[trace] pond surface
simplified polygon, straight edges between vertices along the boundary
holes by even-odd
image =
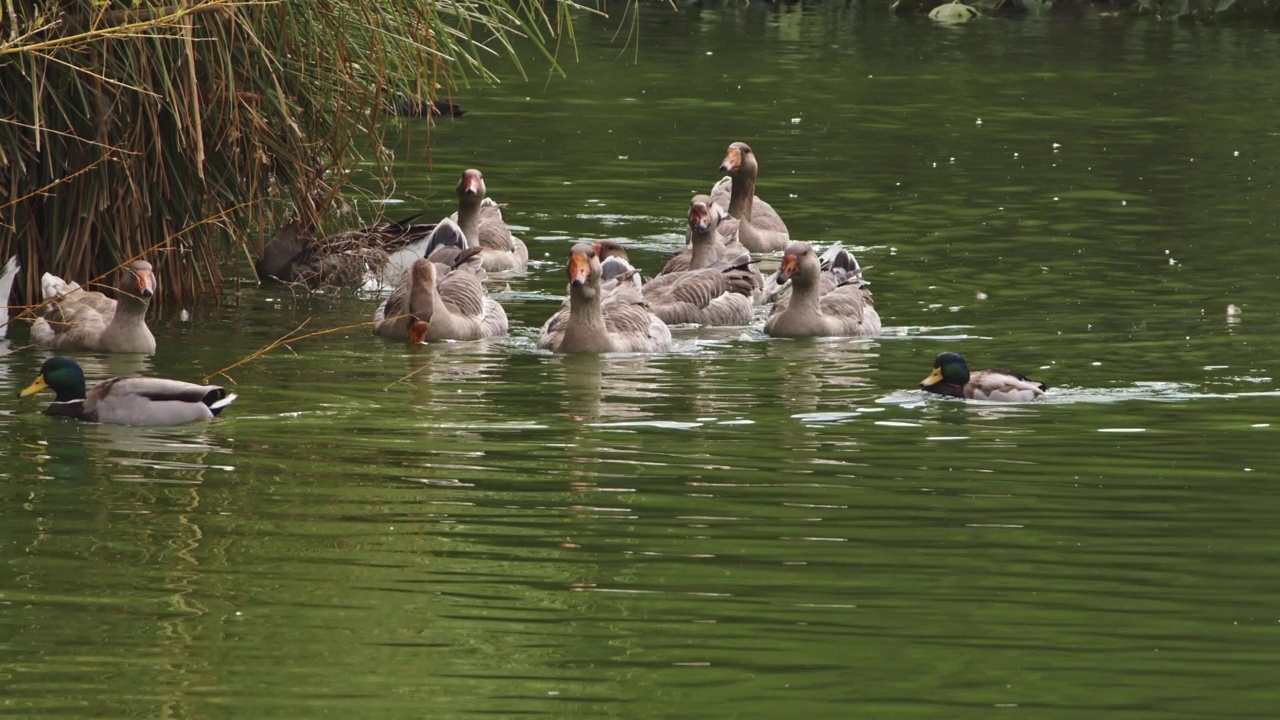
[[[609,40],[619,19],[583,22],[567,79],[500,68],[503,84],[459,89],[467,117],[412,134],[397,149],[402,207],[444,215],[461,169],[478,166],[536,258],[527,274],[493,283],[514,324],[509,339],[411,349],[352,330],[304,340],[230,371],[241,398],[219,422],[157,431],[76,425],[44,417],[33,399],[4,403],[0,449],[0,706],[9,717],[370,718],[552,717],[557,718],[1275,718],[1280,710],[1280,439],[1276,408],[1280,192],[1280,32],[1101,17],[1089,6],[1041,20],[994,19],[954,29],[837,4],[778,6],[732,3],[722,7],[643,7],[638,57]],[[754,328],[677,331],[676,351],[657,357],[551,357],[533,350],[533,337],[564,294],[563,262],[571,239],[619,237],[650,272],[680,245],[688,196],[713,184],[725,145],[747,140],[761,161],[759,193],[781,211],[796,238],[853,246],[868,270],[886,332],[875,340],[776,341]],[[152,316],[161,351],[152,359],[80,356],[92,381],[134,371],[199,380],[295,329],[319,330],[367,320],[374,298],[295,298],[283,287],[252,288],[247,267],[220,307]],[[1003,406],[927,398],[915,388],[940,350],[962,351],[975,367],[1015,366],[1054,388],[1046,402]],[[0,359],[0,392],[9,398],[34,377],[45,353],[27,349]]]

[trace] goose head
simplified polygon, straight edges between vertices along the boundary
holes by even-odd
[[[794,278],[798,284],[808,284],[813,282],[821,272],[819,261],[812,247],[808,243],[800,242],[792,242],[786,248],[781,266],[775,278],[780,285]]]
[[[157,288],[157,281],[151,264],[144,260],[137,260],[121,269],[120,278],[118,286],[123,293],[146,301],[155,295]]]
[[[485,198],[487,193],[482,173],[476,169],[468,169],[463,172],[457,188],[457,193],[461,202],[474,204],[478,204]]]
[[[601,279],[601,266],[594,246],[586,243],[578,243],[571,249],[567,270],[568,278],[572,293],[581,295],[587,298],[593,298],[597,294]]]
[[[598,258],[602,262],[607,259],[616,257],[629,262],[629,257],[625,246],[617,241],[613,240],[601,240],[591,244]]]
[[[758,169],[758,164],[750,146],[742,142],[735,142],[730,144],[720,168],[721,172],[727,173],[734,177],[741,175],[755,177]]]
[[[708,195],[697,195],[692,198],[688,215],[688,226],[694,235],[707,235],[714,232],[725,216],[725,210],[714,203]]]

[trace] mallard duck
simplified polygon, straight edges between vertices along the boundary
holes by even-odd
[[[41,281],[46,302],[32,326],[31,336],[34,344],[53,349],[82,349],[116,353],[155,354],[156,340],[144,321],[149,301],[156,291],[157,283],[151,264],[141,259],[120,269],[118,282],[119,298],[113,300],[98,292],[83,289],[76,282],[69,283],[47,272]]]
[[[294,220],[284,225],[264,247],[255,264],[255,271],[260,279],[272,278],[289,283],[302,283],[313,289],[329,287],[377,289],[383,287],[395,287],[414,260],[422,257],[436,224],[414,222],[422,213],[416,213],[399,221],[380,221],[364,227],[341,231],[316,240],[303,222]]]
[[[1044,384],[1029,379],[1023,374],[1004,368],[999,368],[971,373],[963,356],[953,352],[943,352],[936,357],[932,371],[920,384],[923,389],[932,393],[960,398],[995,401],[1023,402],[1034,400],[1044,394],[1047,388]]]
[[[48,389],[54,391],[57,399],[46,408],[46,414],[73,418],[81,421],[131,425],[163,426],[212,419],[238,397],[217,386],[208,386],[167,379],[136,377],[115,377],[102,382],[86,393],[86,383],[82,369],[75,361],[64,357],[52,357],[43,362],[38,378],[20,393],[21,398]]]
[[[460,206],[455,219],[465,235],[469,246],[483,248],[483,266],[486,271],[526,270],[529,252],[524,242],[513,235],[502,215],[501,206],[491,200],[487,202],[487,190],[481,171],[474,169],[464,170],[457,188]]]
[[[606,293],[601,290],[602,272],[597,252],[591,244],[579,243],[572,248],[568,265],[569,289],[569,305],[560,309],[542,326],[537,343],[537,347],[560,353],[656,352],[668,350],[672,343],[670,330],[662,320],[648,310],[641,294],[628,282],[620,282],[612,292]]]
[[[874,306],[871,293],[862,277],[862,270],[850,254],[844,251],[850,268],[842,266],[836,271],[824,272],[819,259],[809,243],[795,242],[788,245],[776,281],[780,284],[790,283],[791,291],[777,299],[765,326],[765,332],[771,336],[782,337],[864,336],[879,334],[882,323]]]
[[[424,117],[428,116],[435,117],[441,116],[462,117],[467,111],[461,106],[449,99],[440,98],[424,101],[419,99],[407,98],[391,105],[391,109],[397,115],[413,117]]]
[[[711,196],[716,204],[725,207],[733,220],[720,223],[718,230],[722,235],[731,238],[736,237],[750,252],[771,252],[785,249],[790,240],[788,229],[776,211],[767,203],[755,196],[755,185],[758,174],[758,163],[752,150],[745,142],[734,142],[729,147],[719,170],[730,174],[714,185]]]

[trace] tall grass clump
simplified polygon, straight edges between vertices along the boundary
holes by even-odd
[[[0,0],[0,260],[17,253],[24,264],[18,292],[29,300],[39,293],[38,276],[47,270],[84,282],[142,253],[158,268],[167,297],[189,298],[218,289],[224,264],[240,255],[251,230],[273,223],[283,206],[315,225],[364,150],[380,156],[391,106],[403,99],[426,100],[449,94],[456,83],[485,74],[484,61],[496,55],[514,56],[516,38],[528,38],[546,52],[555,38],[573,35],[568,12],[581,6],[561,0]],[[370,166],[385,168],[388,158],[376,156]]]

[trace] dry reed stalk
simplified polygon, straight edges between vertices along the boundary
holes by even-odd
[[[4,0],[0,13],[0,160],[0,260],[16,253],[23,259],[17,295],[33,302],[45,270],[67,277],[102,276],[166,238],[168,252],[153,261],[167,297],[187,300],[219,290],[227,260],[253,254],[254,228],[278,227],[283,216],[295,215],[317,230],[328,220],[325,213],[354,173],[370,173],[374,182],[387,182],[384,161],[362,170],[363,154],[384,155],[391,106],[402,98],[426,103],[472,76],[490,78],[483,60],[505,54],[519,64],[517,43],[533,43],[555,64],[548,41],[573,32],[569,11],[586,9],[569,0],[326,0],[322,2],[270,0],[30,0],[20,3]],[[225,217],[171,241],[177,229],[207,215]]]
[[[311,321],[310,317],[290,332],[247,356],[230,365],[203,377],[201,381],[207,383],[211,378],[219,376],[226,377],[232,384],[237,383],[232,377],[226,374],[228,371],[252,361],[280,347],[284,347],[292,351],[291,343],[297,342],[315,337],[372,325],[377,321],[367,321],[313,332],[303,335],[294,337],[293,334],[299,331]],[[406,313],[388,318],[388,320],[394,320],[409,316]]]

